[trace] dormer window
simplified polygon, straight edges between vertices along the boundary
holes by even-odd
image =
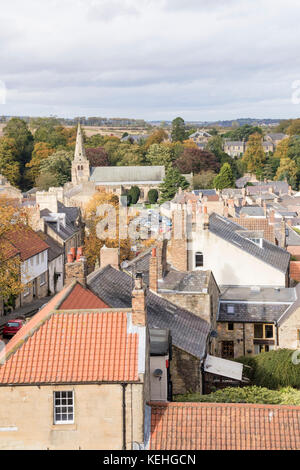
[[[228,305],[227,308],[227,313],[230,314],[234,314],[235,312],[234,305]]]
[[[261,238],[249,238],[250,241],[254,243],[261,248],[263,247],[263,239]]]

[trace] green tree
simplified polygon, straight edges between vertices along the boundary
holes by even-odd
[[[9,182],[13,185],[18,186],[21,178],[20,169],[20,163],[18,160],[18,152],[15,141],[14,139],[4,137],[0,139],[0,173],[7,178]]]
[[[247,169],[250,173],[254,173],[259,178],[261,178],[263,173],[263,166],[266,159],[266,155],[263,148],[262,141],[262,137],[259,133],[255,133],[249,137],[248,145],[243,157],[242,158],[243,162],[247,165]]]
[[[288,135],[292,136],[293,135],[300,135],[300,119],[294,119],[289,126],[286,131]]]
[[[214,187],[221,190],[226,188],[230,188],[235,187],[235,183],[231,167],[228,163],[225,163],[222,167],[219,174],[216,176],[213,182]]]
[[[129,193],[128,193],[131,199],[131,203],[134,204],[136,204],[138,202],[140,195],[140,190],[138,186],[132,186],[129,191]]]
[[[146,155],[146,159],[149,164],[154,165],[164,165],[165,167],[169,166],[172,161],[172,155],[170,150],[168,147],[161,144],[160,144],[155,143],[150,146],[148,151]]]
[[[204,171],[196,175],[194,175],[193,180],[193,188],[196,189],[209,189],[213,188],[213,183],[216,176],[216,175],[217,174],[212,171]]]
[[[297,167],[296,162],[292,160],[289,158],[283,158],[280,160],[280,164],[277,170],[275,180],[287,180],[289,184],[294,188],[292,189],[298,189],[299,168]]]
[[[151,189],[150,191],[149,189],[148,196],[148,200],[150,204],[156,204],[157,201],[159,196],[158,191],[155,189]]]
[[[4,135],[9,138],[14,140],[16,148],[18,153],[17,158],[20,163],[21,167],[21,172],[24,168],[26,163],[30,161],[34,143],[33,135],[28,128],[27,124],[24,120],[17,118],[11,118],[3,131]]]
[[[179,188],[186,189],[189,187],[189,184],[185,178],[181,174],[177,168],[171,166],[167,169],[165,178],[163,182],[160,186],[160,201],[163,202],[173,199]]]
[[[208,140],[208,142],[206,146],[206,150],[210,151],[212,153],[217,157],[220,162],[221,158],[221,157],[224,152],[223,151],[223,139],[221,138],[222,137],[217,135],[212,137]]]
[[[45,174],[46,173],[50,174],[56,178],[56,186],[62,186],[71,179],[71,166],[73,157],[73,153],[69,151],[63,150],[59,150],[53,154],[43,161],[42,161],[40,166],[41,174]]]
[[[184,120],[180,117],[176,117],[172,122],[171,137],[173,142],[182,142],[188,138],[188,135],[186,131],[185,124]]]

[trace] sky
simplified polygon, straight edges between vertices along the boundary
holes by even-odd
[[[242,118],[300,118],[300,4],[299,0],[51,0],[44,1],[34,0],[2,2],[0,20],[0,115],[59,116],[63,117],[88,116],[141,118],[147,120],[170,120],[178,116],[188,120],[209,121]]]

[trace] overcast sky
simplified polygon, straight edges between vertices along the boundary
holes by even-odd
[[[300,0],[46,0],[9,0],[1,3],[0,26],[0,81],[6,85],[6,105],[0,92],[0,114],[78,116],[133,117],[151,120],[172,119],[178,115],[187,120],[233,119],[238,117],[277,118],[300,117],[300,104],[292,103],[293,83],[298,80],[300,89]]]

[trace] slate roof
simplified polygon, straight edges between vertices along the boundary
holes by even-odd
[[[248,404],[202,403],[151,403],[151,430],[149,446],[149,450],[280,450],[300,450],[300,406],[292,406]]]
[[[61,202],[58,202],[58,213],[62,213],[66,214],[66,222],[64,227],[62,223],[60,223],[58,231],[56,222],[46,221],[46,223],[62,240],[66,240],[71,237],[81,229],[75,223],[80,214],[80,209],[76,207],[68,207],[64,206]],[[53,214],[47,209],[45,209],[40,212],[41,216],[50,216]]]
[[[151,256],[152,248],[148,249],[150,250],[147,250],[128,263],[128,265],[126,269],[125,269],[130,275],[134,275],[135,273],[139,272],[143,274],[143,280],[146,285],[149,286],[149,265]]]
[[[211,329],[209,324],[200,318],[188,311],[171,303],[153,292],[148,291],[146,300],[147,304],[148,322],[150,328],[170,329],[172,338],[172,343],[177,347],[199,358],[204,356],[206,348],[207,339]],[[102,300],[113,308],[127,308],[131,307],[131,295],[133,287],[133,279],[129,274],[117,270],[111,266],[107,266],[101,270],[96,271],[88,276],[88,284],[92,289]]]
[[[46,242],[49,247],[48,252],[48,262],[52,261],[63,254],[64,252],[63,248],[61,245],[48,235],[41,231],[38,231],[39,236]]]
[[[277,322],[279,319],[297,299],[297,293],[295,288],[279,288],[265,287],[256,290],[250,287],[233,287],[222,288],[222,291],[219,302],[218,317],[218,321],[223,322],[272,322]],[[228,313],[228,306],[234,307],[234,313]]]
[[[58,294],[27,323],[17,333],[1,352],[1,359],[5,358],[4,364],[0,366],[0,386],[14,384],[18,385],[29,384],[68,383],[129,382],[138,382],[138,352],[139,334],[128,332],[128,315],[127,311],[95,310],[75,311],[71,309],[57,310],[73,288],[72,285],[65,288]]]
[[[183,272],[172,270],[166,274],[163,280],[158,280],[158,287],[159,289],[176,291],[181,292],[203,292],[206,288],[207,290],[211,274],[211,271],[205,271],[203,270],[187,272]]]
[[[272,323],[277,321],[287,309],[288,309],[289,305],[281,304],[264,304],[238,303],[230,304],[230,302],[225,302],[227,303],[221,301],[219,304],[219,309],[217,321],[222,322],[240,322],[247,323],[268,322]],[[234,306],[234,313],[230,314],[227,309],[228,305]]]
[[[250,205],[252,206],[243,206],[239,211],[240,215],[243,214],[247,215],[245,216],[256,217],[260,217],[258,216],[264,217],[265,215],[264,210],[262,207],[258,206],[254,206]]]
[[[234,223],[229,219],[213,213],[209,218],[209,231],[221,238],[236,246],[242,250],[257,258],[284,273],[286,273],[289,265],[290,255],[286,250],[282,249],[271,243],[263,239],[262,248],[246,238],[246,230],[238,224]],[[236,233],[243,230],[244,236],[238,233]]]
[[[165,166],[114,166],[112,167],[92,167],[91,172],[90,180],[95,182],[98,184],[112,184],[139,183],[137,182],[144,183],[150,182],[155,183],[161,183],[165,176]]]
[[[266,183],[261,183],[250,186],[247,187],[247,194],[251,195],[253,194],[257,194],[269,191],[269,188],[272,188],[273,192],[277,194],[288,194],[289,188],[289,184],[284,181],[272,181],[274,182]]]

